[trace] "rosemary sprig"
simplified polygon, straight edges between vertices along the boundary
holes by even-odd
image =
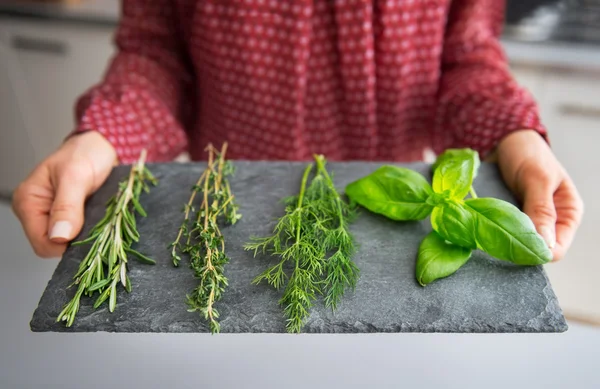
[[[131,248],[132,244],[138,241],[140,237],[136,224],[135,212],[144,217],[146,213],[139,201],[141,191],[150,192],[149,184],[156,185],[157,181],[145,165],[146,151],[142,150],[138,161],[132,165],[128,178],[119,183],[118,193],[108,201],[105,215],[93,228],[85,240],[72,243],[73,246],[88,244],[93,244],[80,264],[73,283],[69,286],[78,285],[75,295],[71,301],[67,303],[57,318],[57,322],[65,320],[67,328],[72,325],[80,306],[80,300],[83,295],[91,297],[97,292],[100,296],[95,300],[94,309],[98,308],[103,302],[109,299],[109,311],[113,313],[117,302],[117,287],[120,283],[127,292],[131,292],[131,283],[128,274],[128,255],[132,255],[142,262],[152,264],[156,262]]]
[[[284,309],[288,332],[300,332],[317,295],[323,293],[326,306],[335,310],[347,287],[354,289],[359,275],[359,270],[351,259],[356,250],[355,240],[349,230],[349,225],[354,215],[354,207],[342,200],[326,168],[326,159],[321,155],[316,155],[316,174],[309,185],[309,177],[314,167],[309,163],[303,174],[299,195],[286,199],[285,215],[279,220],[270,236],[254,239],[244,247],[248,250],[253,250],[255,255],[260,251],[270,253],[281,257],[281,261],[267,269],[253,280],[254,285],[264,281],[279,290],[285,283],[287,277],[284,267],[288,261],[292,264],[293,270],[279,303]]]
[[[220,332],[219,313],[214,306],[216,302],[220,300],[229,282],[224,274],[224,266],[229,262],[229,258],[225,253],[225,242],[219,227],[219,223],[234,224],[242,217],[238,212],[239,207],[234,199],[227,177],[233,174],[234,170],[233,165],[226,159],[227,143],[224,144],[220,152],[211,145],[206,148],[209,155],[207,168],[193,187],[191,196],[184,208],[184,220],[179,230],[175,241],[170,246],[172,259],[174,266],[178,266],[181,260],[179,253],[187,253],[190,258],[190,264],[199,283],[192,293],[187,296],[190,312],[200,311],[209,322],[211,332],[216,333]],[[202,201],[194,221],[190,220],[194,212],[194,201],[202,191]]]

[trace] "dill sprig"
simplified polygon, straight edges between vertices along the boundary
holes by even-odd
[[[131,292],[131,283],[128,274],[128,255],[132,255],[142,262],[152,264],[156,262],[131,248],[132,244],[139,241],[140,236],[137,229],[135,212],[146,218],[146,213],[139,201],[141,191],[149,192],[150,188],[149,184],[156,185],[157,180],[145,166],[146,150],[143,150],[137,162],[132,165],[128,178],[119,183],[118,193],[108,201],[104,217],[95,225],[85,240],[72,243],[73,246],[88,244],[93,244],[80,264],[73,283],[68,286],[78,285],[75,295],[71,301],[66,304],[57,318],[57,322],[65,320],[67,328],[72,325],[80,306],[80,300],[83,295],[92,297],[96,291],[99,295],[93,306],[96,310],[103,302],[109,299],[109,311],[113,313],[117,302],[117,287],[120,283],[127,292]]]
[[[218,224],[223,221],[227,224],[234,224],[242,217],[238,212],[239,208],[234,199],[227,177],[233,174],[234,170],[233,165],[226,159],[227,143],[224,144],[220,152],[211,145],[207,147],[208,155],[208,164],[206,169],[192,188],[192,193],[188,202],[184,207],[184,220],[178,231],[177,237],[171,245],[171,255],[174,266],[178,266],[181,260],[179,253],[185,253],[189,255],[190,265],[199,284],[187,298],[190,312],[200,311],[209,322],[211,332],[216,333],[220,332],[219,313],[214,306],[216,302],[220,300],[229,282],[224,274],[224,266],[229,262],[229,258],[225,253],[225,243]],[[194,202],[199,193],[202,193],[202,201],[193,221],[191,216],[195,213]]]
[[[286,263],[291,263],[292,272],[279,303],[283,307],[287,322],[286,329],[290,332],[300,332],[318,294],[324,294],[325,305],[335,311],[347,287],[354,289],[359,276],[359,270],[351,259],[356,250],[356,243],[349,229],[349,224],[354,216],[354,207],[343,200],[334,185],[333,181],[326,168],[326,159],[319,154],[315,157],[316,165],[316,172],[309,184],[309,177],[315,165],[309,164],[304,171],[299,194],[284,200],[286,204],[285,215],[280,218],[270,236],[254,239],[244,247],[248,250],[253,250],[255,255],[260,251],[281,257],[280,261],[267,269],[253,280],[254,285],[264,281],[278,290],[286,284]]]

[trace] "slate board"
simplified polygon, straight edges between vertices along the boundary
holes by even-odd
[[[543,267],[521,267],[494,259],[479,251],[475,252],[469,263],[452,276],[422,288],[415,280],[415,259],[420,241],[431,229],[428,219],[421,222],[394,222],[361,209],[361,215],[351,228],[361,246],[354,260],[362,272],[356,290],[348,292],[335,313],[316,303],[303,332],[315,333],[428,332],[505,333],[510,332],[562,332],[567,330],[567,325]],[[168,249],[182,220],[182,207],[189,197],[189,190],[206,165],[201,163],[179,164],[150,164],[149,166],[161,183],[140,200],[150,215],[138,221],[142,239],[137,248],[158,261],[154,266],[131,261],[130,274],[133,289],[131,293],[120,292],[116,312],[109,313],[106,304],[96,311],[92,310],[92,299],[84,297],[74,325],[68,328],[55,320],[62,307],[74,295],[74,288],[66,290],[88,246],[69,248],[60,262],[42,297],[30,323],[32,331],[95,332],[209,332],[206,323],[198,313],[187,312],[185,296],[195,287],[195,279],[185,261],[178,269],[172,266]],[[222,333],[285,333],[285,320],[278,302],[281,292],[264,285],[251,285],[252,279],[277,259],[267,256],[256,256],[241,247],[251,237],[270,234],[277,218],[283,214],[282,198],[297,193],[305,162],[259,162],[235,161],[237,172],[231,182],[233,191],[240,202],[243,219],[234,226],[223,229],[231,261],[225,270],[230,283],[222,300],[218,304]],[[105,184],[86,204],[86,223],[80,239],[103,214],[105,201],[115,192],[118,180],[127,175],[129,166],[120,166],[115,169]],[[483,163],[474,186],[480,197],[492,196],[516,203],[501,180],[496,166]],[[327,165],[334,171],[336,186],[341,190],[350,182],[374,171],[382,163],[342,162]],[[429,166],[425,164],[398,165],[416,169],[430,179]]]

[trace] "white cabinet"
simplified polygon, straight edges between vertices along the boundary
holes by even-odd
[[[33,154],[19,154],[10,157],[11,163],[23,166],[25,171],[29,171],[40,161],[58,147],[65,137],[74,127],[74,105],[77,98],[87,89],[100,80],[114,51],[112,41],[114,28],[108,27],[47,22],[39,20],[0,19],[2,44],[6,52],[0,59],[4,66],[10,61],[11,66],[4,75],[19,86],[12,94],[6,93],[2,105],[19,103],[21,120],[25,129],[20,130],[3,126],[2,132],[26,131]],[[21,172],[6,172],[1,169],[0,190],[7,191],[14,189],[14,183],[23,178]],[[1,146],[19,150],[24,148],[13,140],[22,135],[9,134],[12,140]],[[4,104],[5,99],[13,101]]]

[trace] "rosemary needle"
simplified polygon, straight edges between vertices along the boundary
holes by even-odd
[[[139,241],[140,236],[137,229],[135,213],[145,217],[146,213],[139,201],[140,196],[142,191],[149,192],[149,184],[156,185],[157,181],[145,165],[146,151],[142,150],[138,161],[132,165],[127,179],[119,183],[118,193],[110,199],[107,205],[104,217],[95,225],[85,240],[72,243],[73,246],[88,244],[92,245],[90,249],[80,264],[77,272],[74,277],[74,281],[70,286],[77,285],[77,291],[71,301],[66,304],[58,316],[57,321],[65,321],[68,328],[72,325],[80,306],[80,300],[83,295],[92,296],[96,293],[100,294],[94,304],[94,310],[108,299],[110,312],[114,312],[117,301],[117,288],[120,283],[127,292],[131,291],[131,282],[127,274],[129,256],[132,255],[142,262],[152,264],[156,263],[151,259],[131,248],[132,244]]]

